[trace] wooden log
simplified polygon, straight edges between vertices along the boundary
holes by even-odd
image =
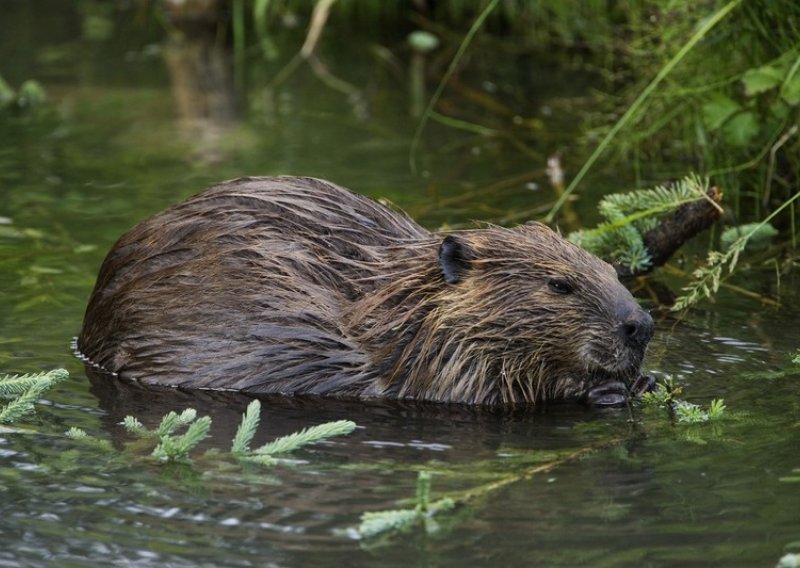
[[[643,270],[632,272],[629,267],[614,265],[621,277],[631,277],[647,273],[659,266],[664,265],[681,246],[696,235],[710,228],[721,216],[723,211],[720,205],[723,193],[716,187],[712,187],[706,194],[707,199],[701,199],[681,205],[672,213],[660,221],[658,225],[643,236],[643,242],[650,256],[652,261],[649,267]]]

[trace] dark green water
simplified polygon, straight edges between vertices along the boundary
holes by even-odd
[[[661,318],[646,367],[657,373],[673,375],[689,401],[703,404],[724,397],[729,418],[713,425],[679,426],[658,412],[588,411],[573,404],[506,414],[430,405],[366,404],[278,399],[265,401],[260,438],[267,439],[330,420],[354,419],[360,427],[351,435],[296,453],[296,461],[268,469],[221,466],[226,460],[199,459],[191,466],[162,467],[129,449],[112,455],[66,439],[62,433],[73,425],[122,446],[130,441],[117,424],[128,413],[151,425],[169,410],[192,407],[213,417],[212,438],[204,448],[228,448],[247,398],[149,392],[102,382],[92,385],[69,350],[101,260],[116,238],[139,220],[219,180],[244,175],[297,174],[321,176],[361,192],[394,201],[430,227],[482,219],[498,221],[517,211],[533,211],[553,199],[543,171],[546,156],[560,150],[567,166],[581,163],[569,150],[578,133],[571,109],[593,78],[537,56],[484,46],[460,75],[460,88],[445,93],[444,103],[457,115],[511,134],[489,138],[432,124],[418,153],[419,176],[408,171],[408,147],[415,122],[410,118],[402,34],[387,39],[334,28],[319,52],[328,68],[362,90],[359,97],[336,92],[303,67],[275,95],[263,87],[281,63],[266,64],[254,53],[248,61],[248,94],[237,115],[221,110],[210,119],[184,112],[175,70],[164,62],[177,59],[176,48],[162,42],[160,30],[136,13],[99,9],[100,3],[6,2],[0,25],[0,74],[14,87],[31,77],[45,84],[51,103],[37,109],[0,111],[0,374],[66,367],[72,378],[49,392],[24,433],[0,434],[0,566],[72,565],[275,566],[420,565],[575,566],[772,566],[800,535],[798,484],[782,481],[800,466],[800,385],[798,375],[776,376],[800,345],[800,300],[796,278],[783,276],[778,290],[773,269],[748,271],[735,283],[782,300],[777,309],[728,290],[683,320]],[[518,480],[442,520],[439,533],[408,532],[381,546],[351,537],[361,512],[397,508],[414,493],[418,469],[434,471],[433,497],[525,471],[543,454],[594,446],[600,449],[542,474]],[[285,60],[303,39],[300,30],[278,40]],[[375,55],[376,43],[394,50],[398,59],[393,64]],[[490,113],[484,95],[504,105]],[[594,199],[587,194],[582,209],[590,212]],[[351,37],[347,47],[329,37]]]

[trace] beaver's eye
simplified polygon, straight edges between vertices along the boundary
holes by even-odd
[[[573,292],[573,287],[567,280],[559,278],[551,278],[548,282],[548,286],[551,291],[561,294],[569,294]]]

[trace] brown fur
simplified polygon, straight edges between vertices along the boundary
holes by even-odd
[[[403,215],[332,184],[311,178],[244,178],[220,184],[138,225],[118,241],[104,262],[88,306],[77,348],[94,364],[121,377],[146,383],[182,387],[357,397],[393,397],[481,404],[527,402],[577,396],[599,383],[636,378],[653,325],[620,283],[612,267],[538,224],[512,228],[490,227],[460,232],[445,241],[455,252],[448,258],[442,236],[428,232]],[[620,332],[629,321],[642,322],[642,331],[631,340],[632,332]],[[553,280],[568,284],[571,293],[554,288]]]

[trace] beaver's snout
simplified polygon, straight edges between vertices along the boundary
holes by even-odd
[[[638,349],[644,349],[647,345],[652,337],[654,332],[654,322],[652,317],[642,309],[637,307],[617,328],[617,333],[629,348]]]

